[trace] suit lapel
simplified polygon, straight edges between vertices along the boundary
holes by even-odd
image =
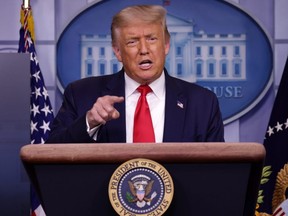
[[[180,85],[177,85],[174,78],[170,77],[165,71],[166,91],[165,112],[164,133],[163,138],[163,142],[174,142],[181,141],[182,139],[183,130],[185,119],[187,100],[184,94],[183,90]]]
[[[119,112],[120,113],[120,117],[118,119],[107,122],[103,129],[105,128],[105,132],[108,140],[108,142],[126,142],[126,122],[125,105],[125,101],[121,103],[115,103],[114,106]],[[103,95],[108,95],[121,96],[125,97],[125,88],[124,73],[122,69],[120,72],[112,76],[112,80],[108,82],[107,87],[103,92]]]
[[[165,70],[166,93],[165,110],[165,118],[164,127],[163,142],[174,142],[181,141],[182,139],[183,130],[185,119],[187,100],[184,94],[183,90],[180,85],[178,85],[174,78],[170,77]],[[104,142],[126,142],[126,122],[125,105],[125,101],[122,103],[118,103],[113,106],[120,112],[120,117],[116,120],[111,121],[107,122],[107,124],[103,126],[103,131],[102,131],[105,135]],[[116,74],[115,74],[107,84],[107,88],[103,91],[103,95],[108,95],[125,96],[125,87],[124,74],[123,70]]]

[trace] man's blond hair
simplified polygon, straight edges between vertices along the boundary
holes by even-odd
[[[162,6],[158,5],[134,5],[136,6],[132,6],[125,8],[115,15],[113,18],[111,26],[111,30],[112,44],[115,45],[117,38],[116,34],[117,30],[117,29],[129,26],[129,25],[137,23],[142,23],[153,24],[157,23],[161,24],[163,28],[163,32],[165,33],[165,39],[168,40],[170,39],[170,35],[167,28],[166,21],[166,11]]]

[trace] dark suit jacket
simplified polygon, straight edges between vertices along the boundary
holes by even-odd
[[[217,98],[214,93],[200,86],[172,77],[165,71],[166,92],[165,115],[163,142],[215,142],[224,141],[224,132],[222,120]],[[79,80],[68,85],[64,93],[63,103],[58,113],[53,122],[47,143],[82,143],[93,142],[92,138],[87,134],[85,117],[86,113],[93,105],[98,97],[108,95],[125,96],[124,75],[123,70],[115,74],[104,76],[87,78]],[[121,113],[118,119],[109,121],[104,125],[100,127],[97,142],[103,143],[110,142],[126,142],[125,111],[125,100],[123,103],[115,104],[115,108]]]

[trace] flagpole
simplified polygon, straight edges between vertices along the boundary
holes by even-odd
[[[24,9],[28,9],[30,6],[30,0],[23,0],[23,7]]]

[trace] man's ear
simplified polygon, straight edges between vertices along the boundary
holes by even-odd
[[[165,54],[167,55],[169,53],[170,47],[170,39],[171,38],[165,40]]]
[[[122,59],[120,50],[118,46],[117,45],[113,45],[112,47],[113,51],[119,62],[122,62]]]

